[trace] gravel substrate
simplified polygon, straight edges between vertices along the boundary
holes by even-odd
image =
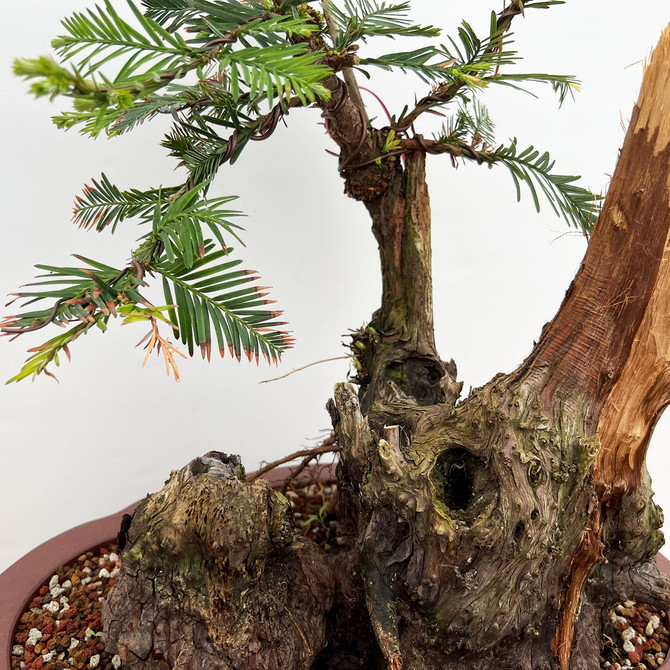
[[[101,617],[102,599],[113,584],[120,567],[120,558],[115,552],[117,546],[111,545],[81,556],[74,562],[58,569],[47,584],[43,585],[29,604],[29,609],[22,615],[13,643],[11,662],[11,670],[57,670],[89,668],[103,670],[118,670],[122,665],[118,656],[113,656],[104,652],[101,637]]]
[[[604,635],[601,656],[601,669],[622,670],[627,667],[637,670],[658,669],[666,660],[670,635],[668,630],[666,613],[645,604],[629,600],[614,607],[609,613],[609,623]]]

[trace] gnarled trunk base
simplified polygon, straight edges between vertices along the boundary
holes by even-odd
[[[103,610],[106,646],[120,655],[125,667],[158,670],[181,668],[209,670],[303,670],[310,667],[325,644],[325,615],[332,606],[333,582],[322,551],[313,543],[297,534],[287,518],[288,502],[262,479],[247,485],[238,458],[211,451],[178,472],[173,472],[164,489],[146,499],[135,513],[123,555],[122,571]]]

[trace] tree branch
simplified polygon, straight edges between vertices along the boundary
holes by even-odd
[[[351,99],[361,110],[365,125],[367,126],[368,119],[366,111],[355,76],[352,69],[349,67],[342,70],[343,76]],[[335,20],[331,13],[324,5],[323,10],[324,17],[331,39],[335,42],[339,29]]]
[[[459,91],[466,85],[465,80],[457,83],[439,85],[436,90],[423,98],[415,105],[414,109],[407,114],[398,123],[393,126],[396,132],[403,132],[411,127],[420,115],[436,106],[444,105],[454,98]],[[523,4],[518,0],[512,0],[502,11],[498,16],[496,27],[496,32],[501,35],[508,30],[514,17],[524,13]],[[492,42],[490,46],[483,54],[492,54],[500,49],[500,42]],[[479,72],[469,72],[474,76],[478,76]]]
[[[273,469],[298,458],[305,457],[310,457],[310,460],[316,456],[328,453],[336,453],[341,451],[341,447],[335,443],[335,436],[331,435],[318,447],[311,449],[297,451],[287,456],[272,462],[268,463],[255,472],[247,476],[247,481],[252,482]]]

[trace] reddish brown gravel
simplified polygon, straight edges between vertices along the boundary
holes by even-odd
[[[629,668],[636,670],[652,670],[662,666],[667,656],[670,634],[667,628],[667,614],[646,604],[628,600],[611,609],[608,616],[609,624],[604,632],[601,656],[601,668],[608,670],[622,670]]]
[[[82,555],[74,562],[58,569],[47,583],[40,588],[29,604],[28,610],[22,615],[13,643],[11,662],[11,670],[56,670],[94,668],[101,670],[118,670],[121,666],[120,659],[104,652],[101,637],[101,600],[113,584],[120,565],[120,559],[115,552],[117,546],[111,545]]]

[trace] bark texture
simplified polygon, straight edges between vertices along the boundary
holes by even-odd
[[[146,498],[135,513],[123,557],[122,572],[103,611],[106,645],[118,651],[125,667],[158,670],[177,668],[224,670],[303,670],[309,668],[325,644],[325,614],[332,605],[333,584],[318,546],[297,535],[287,519],[288,501],[262,480],[247,485],[239,459],[211,451],[172,475],[162,490]]]
[[[262,482],[244,483],[238,460],[212,452],[172,475],[164,490],[145,500],[132,522],[120,577],[105,610],[106,646],[122,655],[129,668],[301,669],[460,670],[597,670],[604,609],[624,599],[638,599],[668,610],[670,583],[656,570],[654,558],[662,542],[660,509],[654,504],[644,457],[653,426],[670,399],[670,257],[670,31],[666,30],[651,62],[610,189],[583,263],[555,319],[545,327],[535,349],[515,372],[498,376],[460,402],[455,364],[441,361],[434,342],[430,246],[430,213],[423,151],[383,157],[385,132],[366,128],[366,118],[332,78],[330,108],[331,132],[342,148],[341,166],[348,194],[366,203],[380,251],[383,299],[369,326],[353,336],[359,385],[339,384],[329,407],[341,453],[338,469],[339,548],[329,556],[295,533],[285,499]]]

